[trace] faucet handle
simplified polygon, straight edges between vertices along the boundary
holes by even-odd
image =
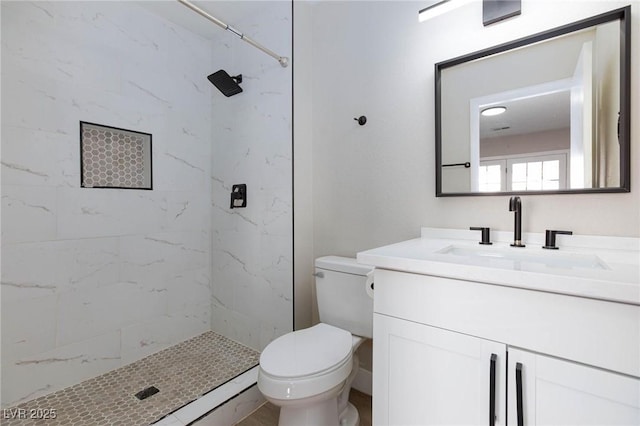
[[[478,244],[485,245],[492,245],[492,243],[490,240],[490,228],[488,227],[471,227],[468,229],[473,230],[477,230],[481,231],[481,240]]]
[[[556,245],[556,235],[559,234],[572,235],[572,231],[552,230],[546,230],[545,235],[545,245],[541,248],[546,249],[552,249],[557,250],[558,248]]]

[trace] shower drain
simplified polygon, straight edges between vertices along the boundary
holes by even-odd
[[[159,389],[154,386],[150,386],[135,394],[135,397],[139,399],[139,400],[143,400],[159,392]]]

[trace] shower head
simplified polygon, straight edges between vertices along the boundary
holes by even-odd
[[[224,70],[220,70],[212,74],[207,77],[210,82],[227,97],[240,93],[244,90],[238,85],[242,82],[242,75],[235,76],[231,76]]]

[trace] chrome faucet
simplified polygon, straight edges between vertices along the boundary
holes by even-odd
[[[515,196],[510,198],[509,203],[509,211],[514,213],[514,243],[510,245],[513,247],[525,247],[521,240],[521,230],[522,210],[522,206],[520,197]]]

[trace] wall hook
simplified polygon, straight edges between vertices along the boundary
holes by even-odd
[[[366,124],[367,120],[368,119],[364,116],[360,116],[359,118],[354,118],[358,123],[358,124],[362,126]]]

